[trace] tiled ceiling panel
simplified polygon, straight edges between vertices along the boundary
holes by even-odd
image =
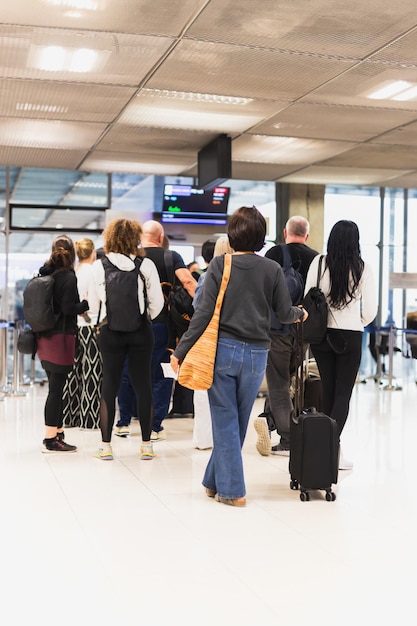
[[[165,128],[190,129],[220,133],[228,133],[232,136],[249,129],[262,120],[272,115],[285,107],[288,103],[250,98],[237,98],[224,96],[213,93],[200,93],[150,89],[144,88],[128,106],[123,113],[119,121],[124,124],[160,127]]]
[[[116,124],[106,135],[96,148],[100,151],[129,152],[134,154],[138,152],[160,155],[162,159],[171,152],[174,152],[178,155],[182,153],[188,156],[192,156],[195,161],[197,160],[197,153],[200,146],[206,144],[216,137],[212,134],[193,131],[180,131],[172,129],[157,128],[147,128],[141,127],[135,128],[122,124]]]
[[[1,164],[6,166],[33,167],[36,163],[36,167],[47,168],[72,169],[78,169],[85,155],[85,151],[77,150],[63,150],[8,146],[4,146],[0,144],[0,160]]]
[[[406,170],[417,169],[417,150],[413,147],[397,145],[367,144],[363,144],[343,153],[331,158],[331,165],[339,167],[357,167]],[[330,164],[326,160],[323,164]]]
[[[136,88],[115,86],[110,90],[102,85],[94,85],[71,83],[58,83],[51,81],[3,80],[0,84],[0,98],[2,114],[8,117],[74,121],[105,122],[112,122],[119,114],[125,105],[136,92]]]
[[[2,3],[0,11],[0,166],[61,168],[138,174],[197,175],[197,152],[221,132],[232,138],[232,173],[237,177],[276,179],[298,182],[302,176],[323,184],[340,176],[343,182],[363,180],[412,182],[417,166],[415,154],[417,114],[417,95],[407,100],[370,98],[372,92],[395,81],[417,88],[417,15],[415,0],[404,0],[393,5],[385,0],[360,1],[324,0],[239,0],[157,0],[16,0]],[[40,69],[39,54],[46,49],[53,52],[53,61],[81,49],[96,57],[96,66],[89,70],[84,64],[74,69],[66,62],[58,69]],[[366,169],[363,177],[358,176],[358,169]]]
[[[115,0],[13,0],[13,2],[2,2],[1,13],[1,22],[5,23],[79,29],[127,33],[144,33],[158,35],[178,35],[193,14],[198,14],[199,10],[207,4],[207,0],[183,0],[176,2],[169,0]]]
[[[325,82],[350,68],[355,62],[324,58],[317,56],[306,59],[305,55],[294,53],[286,53],[257,48],[197,41],[181,41],[164,63],[149,80],[147,87],[158,89],[189,91],[189,85],[193,85],[192,91],[206,93],[209,87],[210,93],[273,100],[293,100],[316,88]]]
[[[233,143],[234,158],[239,161],[249,161],[271,163],[308,165],[311,161],[311,155],[313,154],[316,161],[327,159],[351,149],[354,144],[348,142],[326,141],[310,139],[304,139],[293,137],[275,137],[255,135],[247,135],[239,138]]]
[[[59,81],[98,83],[116,85],[138,85],[166,51],[173,41],[169,38],[104,32],[92,32],[10,26],[0,26],[0,73],[1,77]],[[98,65],[96,69],[87,73],[60,70],[58,71],[39,69],[38,60],[41,53],[46,46],[60,47],[71,50],[83,49],[94,50],[98,56]]]
[[[337,57],[363,58],[389,41],[397,37],[409,28],[416,20],[416,8],[414,0],[401,0],[401,11],[398,4],[391,4],[384,0],[372,0],[365,3],[361,0],[351,0],[347,3],[343,0],[315,0],[314,2],[285,0],[279,2],[269,1],[255,4],[252,0],[216,0],[211,2],[187,32],[188,36],[198,38],[278,49],[294,50]]]
[[[280,178],[280,182],[288,182],[304,184],[322,184],[355,185],[382,185],[381,180],[388,180],[395,179],[399,174],[398,170],[385,170],[360,167],[334,167],[330,165],[320,165],[308,167],[295,172],[288,176],[284,176]]]
[[[310,104],[303,102],[298,102],[253,128],[250,132],[262,134],[271,134],[283,136],[291,136],[295,134],[300,137],[322,138],[361,142],[366,141],[382,133],[396,125],[407,124],[416,119],[417,113],[412,111],[405,111],[388,109],[377,109],[361,107],[335,106],[324,104]],[[323,119],[327,120],[324,127]]]

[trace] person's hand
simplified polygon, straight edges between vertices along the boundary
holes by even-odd
[[[171,355],[170,359],[170,363],[172,368],[175,373],[177,373],[179,368],[179,359],[173,355]]]
[[[301,306],[303,305],[299,305],[299,309],[300,307],[303,311],[303,317],[299,318],[296,322],[297,323],[301,322],[305,322],[309,315],[307,311]]]

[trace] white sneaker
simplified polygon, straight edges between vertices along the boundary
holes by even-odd
[[[165,440],[167,439],[167,435],[164,429],[158,432],[152,431],[151,436],[151,441],[158,441]]]
[[[115,428],[115,434],[118,436],[122,437],[126,437],[130,435],[130,430],[129,426],[121,426]]]
[[[268,425],[266,417],[258,417],[254,419],[254,427],[258,435],[258,438],[256,444],[256,449],[260,455],[265,456],[269,456],[271,452],[271,443]]]
[[[353,463],[344,457],[341,449],[340,447],[339,456],[339,470],[352,470],[353,468]]]

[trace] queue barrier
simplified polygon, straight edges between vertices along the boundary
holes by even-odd
[[[24,322],[20,320],[10,322],[3,320],[0,323],[0,400],[4,400],[5,397],[18,397],[23,396],[27,393],[23,388],[25,385],[25,365],[27,367],[30,358],[28,384],[32,386],[35,381],[35,362],[30,355],[24,355],[18,352],[17,347],[17,342],[20,329],[24,327]],[[9,370],[9,363],[11,359],[12,365],[12,372],[10,377]]]
[[[405,338],[409,335],[417,335],[417,330],[395,326],[396,325],[387,325],[383,326],[369,326],[364,329],[364,332],[371,333],[378,333],[382,335],[388,336],[388,372],[387,374],[388,384],[383,388],[387,390],[401,390],[401,387],[395,384],[394,383],[395,378],[393,374],[393,370],[395,346],[395,338],[397,333],[403,333]],[[377,377],[379,377],[381,373],[381,369],[380,362],[377,363],[378,371]],[[380,359],[380,355],[378,349],[378,362]]]

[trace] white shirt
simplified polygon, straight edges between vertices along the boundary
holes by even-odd
[[[92,265],[92,271],[88,288],[89,315],[92,319],[92,323],[96,323],[101,300],[100,319],[101,322],[106,316],[106,307],[105,274],[103,265],[101,260],[96,260]],[[152,320],[161,312],[164,304],[164,299],[160,283],[159,275],[156,267],[153,261],[145,257],[140,268],[141,272],[145,278],[149,310],[149,314]],[[134,269],[134,256],[129,257],[125,255],[117,253],[109,253],[107,256],[110,261],[122,271],[130,271]],[[140,312],[144,314],[145,306],[142,280],[138,274],[138,296]]]
[[[90,280],[92,273],[92,264],[90,263],[83,262],[76,265],[75,270],[76,275],[77,279],[77,284],[80,300],[86,299],[88,302],[88,288]],[[86,321],[83,317],[78,315],[77,318],[77,322],[78,326],[89,326],[91,323],[86,322]]]
[[[327,325],[330,328],[335,328],[347,330],[363,331],[364,327],[374,320],[376,316],[378,307],[376,287],[372,270],[370,266],[365,262],[364,269],[353,300],[340,310],[330,307],[328,297],[330,290],[330,274],[328,268],[324,269],[326,256],[324,256],[322,263],[322,275],[319,286],[326,296],[329,308],[328,322]],[[317,275],[320,255],[317,255],[312,261],[307,274],[305,289],[305,295],[309,289],[317,284]]]

